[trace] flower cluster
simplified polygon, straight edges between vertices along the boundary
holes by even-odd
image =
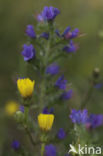
[[[70,117],[73,123],[78,124],[83,124],[84,125],[88,128],[95,128],[100,126],[103,125],[103,115],[99,115],[93,114],[88,115],[88,111],[86,109],[82,110],[84,111],[78,110],[73,109],[70,115]]]
[[[54,20],[56,16],[60,13],[59,9],[52,7],[53,6],[47,7],[48,6],[44,7],[43,11],[41,12],[42,13],[37,16],[38,21],[49,21]]]
[[[70,115],[70,117],[73,123],[80,124],[85,124],[87,121],[88,115],[88,111],[86,109],[82,111],[81,110],[77,110],[73,109]]]

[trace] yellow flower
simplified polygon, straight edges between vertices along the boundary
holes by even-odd
[[[5,110],[8,115],[12,115],[19,109],[19,105],[14,101],[11,101],[7,103],[5,107]]]
[[[54,120],[54,115],[52,114],[39,114],[38,117],[38,122],[41,129],[47,131],[51,130]]]
[[[17,86],[20,93],[22,97],[26,98],[32,96],[32,94],[34,89],[35,81],[32,81],[28,78],[24,78],[22,79],[18,79],[17,82]]]

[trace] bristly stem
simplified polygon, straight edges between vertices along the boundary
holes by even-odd
[[[42,110],[44,106],[45,96],[46,84],[45,73],[45,69],[48,64],[48,57],[50,49],[50,42],[49,40],[45,51],[44,61],[42,62],[44,62],[43,67],[44,65],[44,70],[42,78],[43,79],[41,83],[41,89],[40,102],[40,106]]]
[[[35,143],[30,132],[26,126],[24,127],[25,129],[25,131],[29,138],[33,146],[37,144],[38,143]]]
[[[36,144],[33,139],[31,134],[28,128],[28,121],[29,111],[29,107],[25,107],[25,121],[23,125],[24,128],[26,133],[28,136],[33,146],[36,145]]]

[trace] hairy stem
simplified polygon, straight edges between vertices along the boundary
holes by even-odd
[[[35,143],[30,132],[26,126],[24,127],[25,129],[25,131],[29,138],[33,146],[37,144],[36,141]]]
[[[40,99],[41,111],[43,109],[44,105],[45,98],[46,84],[45,71],[45,69],[48,64],[48,57],[50,49],[50,43],[49,40],[45,51],[44,62],[43,60],[44,64],[43,63],[44,67],[44,70],[42,78],[43,79],[41,83],[41,92]]]
[[[36,144],[33,139],[31,134],[28,128],[28,121],[29,111],[29,107],[25,107],[25,122],[23,126],[24,126],[25,131],[29,138],[33,146]]]

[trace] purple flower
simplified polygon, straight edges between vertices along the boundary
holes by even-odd
[[[101,83],[99,83],[95,85],[94,88],[99,89],[103,87],[103,84]]]
[[[67,47],[66,45],[63,49],[63,51],[67,51],[65,52],[70,53],[72,52],[75,53],[77,49],[77,46],[73,43],[72,39]]]
[[[28,36],[32,38],[36,38],[36,33],[35,33],[33,25],[27,25],[26,32],[27,36]]]
[[[59,73],[59,66],[55,63],[53,63],[47,67],[46,70],[46,74],[55,75]]]
[[[72,111],[70,115],[70,119],[71,119],[73,123],[80,124],[85,124],[87,122],[88,116],[88,112],[85,108],[83,111],[79,110],[72,109]]]
[[[40,13],[37,17],[37,19],[39,22],[43,22],[43,18],[41,14]]]
[[[66,39],[72,39],[78,36],[79,34],[79,29],[78,28],[74,29],[71,33],[70,31],[70,27],[67,27],[62,36]]]
[[[57,154],[56,147],[54,145],[50,144],[51,145],[46,145],[45,148],[45,156],[56,156]]]
[[[45,6],[42,12],[41,11],[41,15],[40,13],[37,18],[39,22],[40,21],[50,21],[55,19],[55,18],[60,12],[58,9],[51,6],[49,7]]]
[[[23,58],[24,56],[24,61],[28,61],[34,58],[35,56],[35,50],[32,44],[30,45],[28,45],[24,44],[23,48],[24,48],[22,52]]]
[[[61,35],[58,29],[56,29],[55,32],[58,37],[61,37]]]
[[[23,114],[24,112],[24,106],[22,105],[20,105],[19,109]]]
[[[76,28],[71,32],[71,34],[70,38],[74,38],[78,36],[79,34],[79,30],[80,29]]]
[[[72,97],[73,93],[73,91],[71,90],[67,91],[65,91],[61,96],[62,99],[64,100],[68,100]]]
[[[20,148],[20,144],[19,141],[15,140],[11,143],[13,144],[11,145],[14,150],[18,150]]]
[[[67,35],[71,28],[70,27],[69,25],[64,31],[62,35],[64,38],[65,36],[66,35]]]
[[[60,139],[64,139],[66,135],[66,134],[63,128],[60,128],[58,132],[57,137]]]
[[[99,115],[91,114],[88,118],[86,125],[89,125],[90,128],[95,128],[100,126],[103,125],[103,115]]]
[[[72,39],[78,36],[79,34],[79,29],[77,28],[72,31],[73,32],[70,31],[71,29],[69,25],[64,31],[62,34],[62,36],[57,28],[55,31],[55,33],[56,33],[58,37],[64,37],[66,39]]]
[[[53,114],[54,112],[54,108],[50,108],[49,111],[47,107],[45,107],[42,112],[44,114]]]
[[[67,80],[64,79],[64,75],[63,75],[59,77],[55,84],[56,88],[57,86],[58,88],[63,90],[66,89]]]
[[[49,33],[44,32],[39,36],[46,39],[47,41],[49,38]]]

